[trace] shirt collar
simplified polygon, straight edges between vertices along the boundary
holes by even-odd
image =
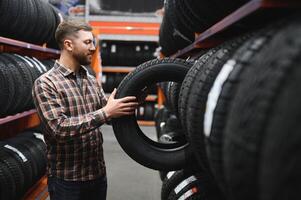
[[[63,74],[65,77],[71,74],[75,75],[73,71],[72,71],[68,68],[61,64],[56,60],[55,64],[55,68],[59,70],[59,72]],[[86,68],[87,67],[85,67],[81,65],[80,72],[83,71],[86,76],[88,72]]]

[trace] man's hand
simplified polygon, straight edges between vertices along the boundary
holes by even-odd
[[[138,107],[138,103],[136,97],[134,96],[129,96],[119,99],[115,99],[116,91],[116,87],[108,99],[106,106],[103,107],[104,112],[106,113],[108,118],[117,118],[121,116],[127,115],[131,115],[135,113],[135,109]]]

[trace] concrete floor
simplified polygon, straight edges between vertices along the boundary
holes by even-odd
[[[162,184],[157,171],[149,169],[139,164],[133,160],[122,150],[115,137],[111,126],[103,126],[102,129],[104,140],[104,154],[107,167],[108,185],[108,189],[107,200],[160,200],[161,186]],[[155,136],[155,127],[141,127],[144,133],[151,137]]]

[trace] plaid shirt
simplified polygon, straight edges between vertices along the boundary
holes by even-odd
[[[48,161],[47,170],[48,176],[53,176],[72,181],[83,181],[95,179],[106,174],[102,145],[103,141],[100,126],[107,121],[105,113],[101,108],[106,104],[107,100],[101,87],[93,76],[89,75],[85,68],[81,67],[77,75],[75,73],[56,62],[54,66],[51,70],[44,74],[35,81],[33,89],[33,97],[37,110],[39,116],[45,128],[44,134],[47,147],[47,155]]]

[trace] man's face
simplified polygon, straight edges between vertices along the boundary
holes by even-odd
[[[92,55],[94,54],[95,50],[94,40],[92,33],[89,31],[80,30],[79,32],[78,30],[77,37],[73,39],[72,38],[73,47],[72,54],[75,60],[81,65],[90,65],[92,60]]]

